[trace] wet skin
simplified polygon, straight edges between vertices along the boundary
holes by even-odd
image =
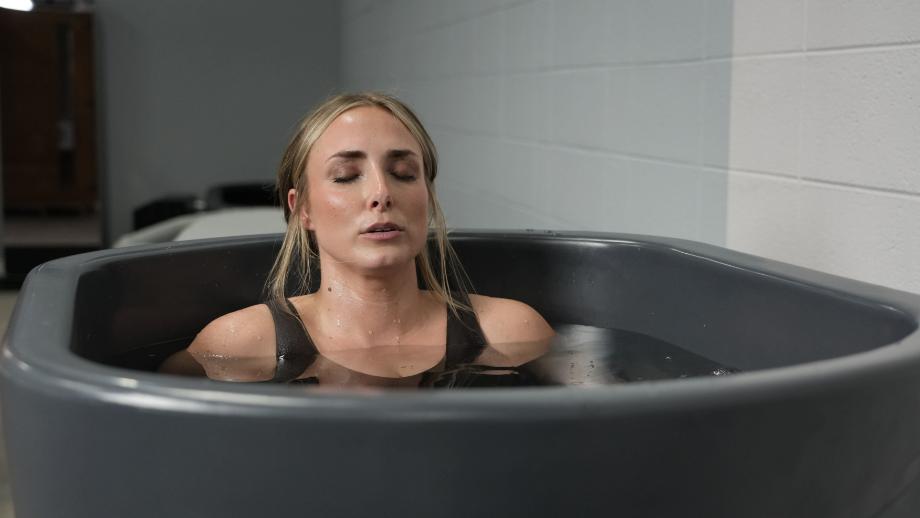
[[[421,148],[406,127],[391,114],[377,107],[357,107],[338,116],[313,145],[307,160],[305,193],[291,189],[287,196],[292,218],[297,218],[303,227],[315,233],[321,268],[321,285],[316,293],[290,298],[322,357],[355,372],[399,377],[416,375],[437,364],[445,355],[447,308],[430,291],[418,289],[415,259],[427,242],[429,219],[429,199]],[[212,322],[200,332],[186,352],[212,377],[249,381],[271,378],[275,361],[274,324],[266,306],[259,304],[225,315]],[[501,360],[503,343],[517,350],[525,342],[536,352],[549,343],[554,331],[536,311],[519,301],[474,295],[470,299],[497,362]],[[164,371],[180,373],[179,360],[164,364]],[[224,360],[246,358],[247,362]]]

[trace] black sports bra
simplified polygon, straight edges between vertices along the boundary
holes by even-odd
[[[315,378],[298,379],[314,362],[319,355],[317,348],[302,322],[296,309],[289,300],[285,299],[288,311],[283,310],[275,299],[271,299],[266,303],[273,318],[276,338],[276,367],[274,376],[269,382],[286,383],[294,382],[303,383],[319,383]],[[445,370],[450,370],[461,364],[473,362],[485,349],[486,341],[478,320],[475,314],[469,311],[459,311],[459,317],[448,309],[447,320]],[[454,295],[466,305],[470,305],[468,297]]]

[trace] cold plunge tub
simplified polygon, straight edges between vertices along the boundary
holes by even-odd
[[[585,324],[644,332],[746,372],[735,375],[583,388],[566,387],[331,393],[270,384],[237,384],[120,369],[95,361],[158,343],[188,341],[210,318],[256,302],[279,236],[231,238],[103,251],[57,260],[35,269],[20,294],[0,363],[2,406],[14,501],[18,517],[126,517],[359,515],[528,516],[916,516],[920,507],[920,297],[687,241],[613,234],[457,232],[451,238],[479,292],[525,300],[553,323]]]

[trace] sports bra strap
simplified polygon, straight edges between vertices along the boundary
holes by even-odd
[[[457,318],[453,311],[448,307],[446,350],[446,369],[455,368],[458,364],[471,363],[478,358],[486,346],[486,340],[475,312],[466,310],[458,310],[459,318]],[[463,304],[472,307],[469,297],[465,292],[452,292],[453,297]]]
[[[296,309],[289,299],[284,300],[287,311],[274,299],[269,299],[266,303],[273,319],[276,339],[276,355],[277,361],[274,375],[270,382],[290,382],[300,377],[316,359],[319,353],[313,341],[301,320]],[[459,310],[459,318],[448,307],[445,368],[450,370],[459,364],[472,363],[486,347],[486,341],[477,317],[473,311]],[[463,304],[471,306],[468,295],[456,292],[452,295]]]
[[[296,309],[289,300],[285,299],[288,311],[281,308],[275,299],[269,299],[267,304],[273,318],[276,338],[276,367],[272,382],[287,382],[300,376],[315,360],[317,353],[316,348],[303,326]]]

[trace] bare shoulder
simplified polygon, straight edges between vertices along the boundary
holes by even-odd
[[[212,321],[200,331],[187,350],[195,357],[211,356],[238,357],[273,355],[275,345],[274,326],[271,314],[265,304],[258,304],[229,313]]]
[[[546,340],[553,337],[555,333],[543,317],[534,309],[525,303],[516,300],[478,295],[471,295],[470,300],[485,335],[486,340],[491,344],[522,342],[532,342]]]

